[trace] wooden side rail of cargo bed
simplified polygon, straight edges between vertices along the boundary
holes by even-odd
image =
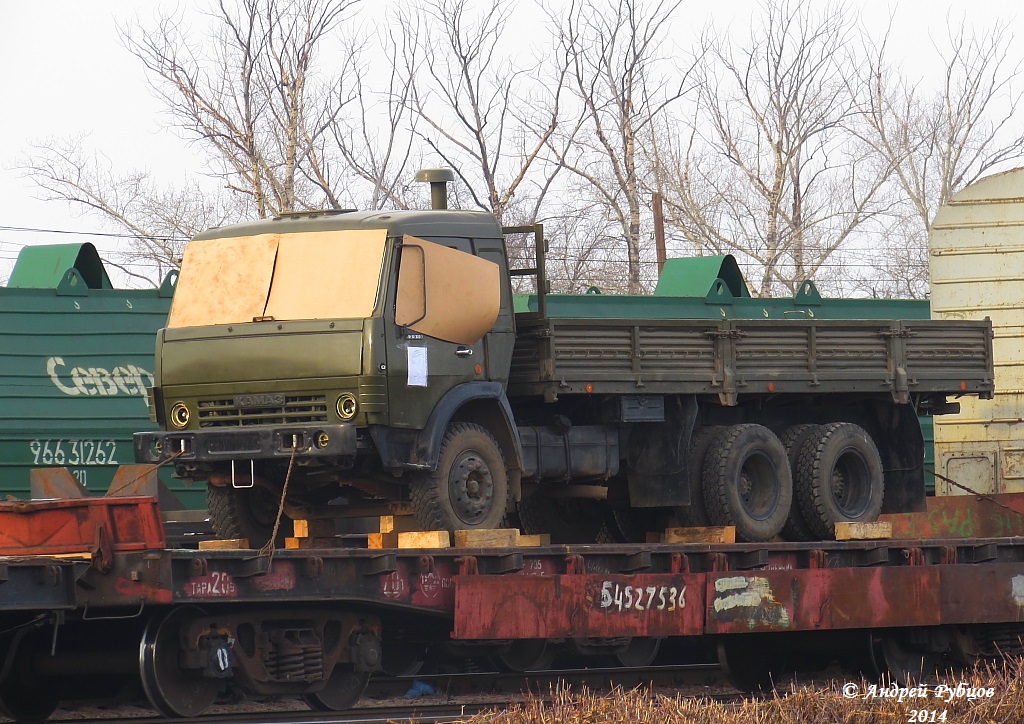
[[[739,394],[890,393],[896,402],[906,403],[912,393],[965,394],[989,398],[993,391],[992,325],[986,321],[912,320],[659,320],[525,319],[520,321],[509,382],[509,396],[587,393],[718,394],[725,405],[735,405]]]

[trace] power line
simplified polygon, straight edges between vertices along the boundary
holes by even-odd
[[[0,231],[18,232],[41,233],[90,236],[116,238],[128,238],[133,239],[146,238],[163,241],[187,241],[186,237],[166,236],[141,236],[137,234],[106,232],[96,232],[80,231],[61,229],[45,229],[26,227],[21,227],[0,225]]]

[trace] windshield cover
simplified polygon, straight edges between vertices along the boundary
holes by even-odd
[[[244,323],[267,317],[277,320],[346,319],[370,317],[375,309],[387,237],[384,229],[273,234],[192,241],[186,247],[167,326],[171,328]]]

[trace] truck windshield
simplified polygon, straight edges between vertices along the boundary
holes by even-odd
[[[387,234],[385,229],[272,234],[192,241],[186,247],[167,327],[188,327],[251,322],[261,319],[287,320],[364,318],[372,315],[377,302]]]

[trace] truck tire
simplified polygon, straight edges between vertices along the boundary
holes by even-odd
[[[830,423],[819,428],[816,435],[805,444],[800,453],[796,476],[796,496],[804,518],[811,530],[820,538],[831,539],[835,537],[835,523],[840,522],[874,522],[881,511],[884,494],[884,478],[881,460],[876,446],[868,433],[860,426],[850,423]]]
[[[442,441],[436,470],[419,474],[414,478],[411,488],[411,499],[415,520],[427,530],[440,530],[491,529],[504,527],[510,489],[504,459],[500,447],[492,435],[480,425],[468,423],[453,423],[448,428]]]
[[[263,487],[237,488],[226,486],[207,485],[207,501],[213,530],[220,539],[234,539],[245,538],[251,548],[262,548],[269,542],[273,529],[280,501],[272,492]],[[290,526],[289,519],[284,515],[275,542],[275,547],[282,547]]]
[[[647,539],[647,533],[658,529],[658,509],[609,509],[604,512],[604,522],[596,538],[597,543],[644,543]]]
[[[705,505],[703,491],[703,472],[709,451],[718,447],[720,437],[727,428],[720,426],[709,426],[701,429],[695,433],[691,439],[688,464],[689,478],[691,482],[690,499],[690,504],[686,506],[677,506],[675,510],[676,516],[680,524],[684,527],[706,527],[712,524]]]
[[[728,427],[715,445],[708,451],[704,469],[704,499],[711,522],[715,525],[735,527],[737,540],[750,542],[767,541],[779,534],[787,519],[792,502],[793,488],[791,474],[785,448],[775,434],[765,426],[754,424],[741,424]]]
[[[812,424],[798,424],[785,429],[779,437],[786,450],[793,478],[794,494],[788,518],[782,530],[782,536],[786,540],[799,542],[817,540],[818,536],[813,532],[807,523],[800,507],[798,496],[796,492],[800,488],[799,454],[808,440],[819,434],[821,426]]]
[[[549,534],[553,544],[612,542],[612,540],[600,540],[605,526],[605,513],[603,501],[580,499],[557,500],[535,493],[523,498],[518,505],[519,517],[523,531],[528,534]]]

